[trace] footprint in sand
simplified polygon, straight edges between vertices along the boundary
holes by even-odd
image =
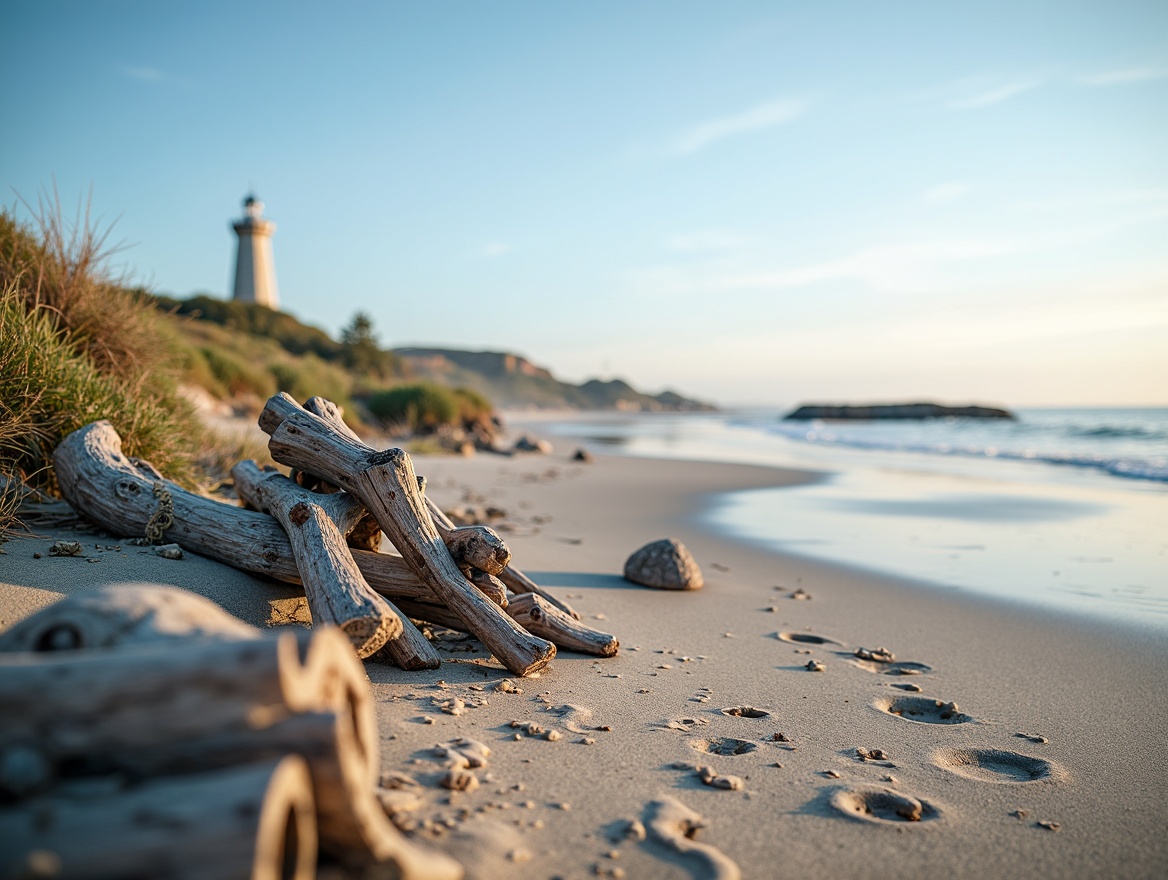
[[[1003,750],[981,749],[942,749],[933,753],[932,760],[935,765],[958,775],[983,782],[1015,784],[1065,779],[1067,774],[1060,766],[1050,761]]]
[[[687,869],[695,880],[740,880],[741,872],[737,864],[713,846],[695,841],[698,832],[707,825],[701,816],[673,798],[663,797],[647,804],[644,811],[644,822],[651,841],[680,855]]]
[[[838,789],[831,797],[830,803],[833,808],[847,817],[880,825],[902,825],[932,821],[941,817],[941,810],[934,804],[891,789],[873,786]]]
[[[776,632],[775,638],[789,643],[800,644],[842,646],[842,643],[832,638],[812,633],[802,632]]]
[[[703,753],[725,756],[736,756],[755,751],[758,747],[756,743],[728,737],[693,740],[689,742],[691,747]]]
[[[918,723],[949,725],[967,723],[977,720],[971,716],[961,712],[956,704],[926,697],[904,696],[879,699],[872,704],[878,711]]]
[[[767,717],[771,714],[764,710],[750,706],[738,706],[736,707],[729,707],[721,709],[721,714],[728,716],[750,718],[754,719]]]
[[[854,666],[873,673],[897,676],[908,676],[928,674],[932,671],[932,666],[922,663],[907,661],[899,661],[886,663],[856,659],[853,655],[844,655],[852,658],[849,662]]]

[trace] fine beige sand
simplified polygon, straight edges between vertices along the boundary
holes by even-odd
[[[442,639],[443,669],[419,674],[367,663],[378,710],[385,773],[405,775],[400,822],[464,862],[469,877],[566,878],[804,877],[1168,877],[1168,760],[1168,640],[1160,635],[1006,606],[958,593],[768,552],[712,533],[696,519],[712,492],[795,483],[811,475],[757,467],[605,457],[577,465],[558,452],[551,456],[417,459],[432,496],[444,506],[487,502],[507,510],[505,536],[521,569],[574,604],[589,624],[621,638],[620,654],[604,660],[563,652],[539,678],[514,680],[469,639]],[[248,622],[270,626],[306,619],[298,592],[191,555],[172,561],[93,533],[81,535],[87,558],[32,558],[64,531],[10,541],[0,559],[0,629],[60,597],[106,582],[168,582],[208,596]],[[704,571],[706,587],[688,594],[632,586],[620,576],[625,557],[644,543],[667,535],[684,541]],[[437,784],[447,769],[433,747],[461,735],[491,749],[474,791],[450,792]],[[891,650],[898,666],[860,660],[858,648]]]

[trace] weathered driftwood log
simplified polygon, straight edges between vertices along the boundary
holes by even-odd
[[[274,469],[262,470],[253,460],[239,462],[232,470],[237,493],[250,504],[273,515],[280,523],[288,536],[314,623],[338,626],[351,641],[358,657],[365,658],[377,652],[388,640],[402,634],[402,622],[383,598],[372,590],[362,576],[332,515],[341,503],[353,500],[345,493],[319,495],[308,491]]]
[[[260,427],[271,435],[269,450],[277,461],[318,475],[360,497],[417,576],[448,606],[514,675],[526,675],[545,666],[555,656],[554,644],[529,634],[467,582],[435,528],[418,485],[409,456],[398,448],[378,452],[339,433],[326,421],[302,409],[286,393],[271,397],[260,416]]]
[[[529,595],[511,596],[506,612],[532,632],[552,642],[561,648],[599,656],[614,656],[620,648],[615,636],[594,630],[545,603],[540,596]],[[405,599],[399,601],[399,607],[412,618],[456,630],[467,631],[467,627],[448,609],[440,605]]]
[[[39,652],[109,647],[172,640],[185,641],[195,638],[212,638],[233,640],[261,638],[262,631],[235,618],[209,599],[174,587],[151,584],[115,584],[99,586],[67,597],[19,621],[0,635],[0,652]]]
[[[186,776],[155,779],[128,787],[115,786],[106,794],[57,792],[0,812],[0,874],[6,877],[127,878],[159,877],[204,880],[234,877],[258,880],[309,880],[316,876],[317,832],[310,775],[302,757],[290,755],[277,759]]]
[[[532,593],[511,596],[506,611],[528,630],[551,640],[560,648],[605,657],[613,656],[619,651],[619,642],[615,636],[592,629],[548,602],[540,595]]]

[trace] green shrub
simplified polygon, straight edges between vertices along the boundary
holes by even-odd
[[[250,393],[262,398],[270,397],[276,390],[276,381],[269,372],[252,367],[223,350],[211,347],[202,347],[201,352],[215,380],[232,396]]]
[[[371,395],[366,404],[370,412],[384,424],[408,428],[413,431],[435,431],[439,426],[456,424],[459,414],[458,400],[450,389],[430,383],[418,383],[407,385],[402,385]]]

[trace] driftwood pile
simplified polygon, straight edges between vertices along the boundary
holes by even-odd
[[[484,526],[456,527],[425,494],[425,481],[416,475],[410,457],[400,449],[376,451],[362,443],[343,421],[338,407],[323,398],[311,398],[303,408],[282,392],[269,400],[259,418],[273,459],[293,469],[290,477],[245,461],[232,470],[238,493],[255,511],[185,492],[144,462],[123,456],[119,436],[108,422],[95,422],[64,438],[53,457],[64,498],[78,511],[116,535],[160,535],[183,548],[244,570],[303,585],[314,623],[335,625],[347,636],[358,657],[385,660],[406,669],[437,668],[441,658],[410,619],[458,629],[475,635],[510,672],[521,677],[540,670],[555,656],[556,647],[602,656],[615,655],[620,644],[612,635],[587,628],[571,608],[542,589],[510,563],[511,551],[494,531]],[[377,551],[382,531],[399,555]]]
[[[387,865],[395,877],[456,880],[464,874],[458,863],[405,839],[387,819],[376,796],[379,743],[367,679],[347,640],[335,627],[268,635],[231,617],[210,601],[168,586],[128,585],[101,588],[63,601],[23,621],[0,636],[0,871],[5,877],[114,878],[314,878],[318,848],[344,862]]]

